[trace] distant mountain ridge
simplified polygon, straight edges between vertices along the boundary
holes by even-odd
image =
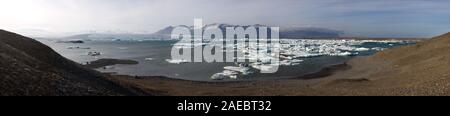
[[[328,29],[325,28],[307,27],[286,28],[280,27],[280,38],[297,39],[307,39],[322,38],[320,39],[327,38],[339,38],[344,32],[336,30]],[[212,24],[208,24],[203,27],[204,28],[212,27],[216,27],[220,29],[225,33],[226,27],[242,27],[246,28],[251,26],[256,28],[261,27],[269,27],[271,26],[261,25],[262,24],[247,25],[241,26],[243,25],[234,25],[218,23],[214,23]],[[166,35],[166,36],[170,35],[173,29],[179,26],[169,26],[153,34],[160,35]],[[192,31],[193,27],[192,26],[180,25],[180,26],[185,27],[190,28]]]
[[[340,36],[344,34],[344,32],[330,29],[323,28],[308,27],[304,28],[281,28],[280,31],[280,38],[289,38],[293,39],[302,38],[337,38],[342,37]]]
[[[102,34],[97,33],[94,33],[90,34],[83,34],[75,35],[61,38],[57,38],[65,41],[68,40],[73,40],[92,41],[134,41],[153,40],[164,40],[168,39],[167,37],[163,35],[147,34],[110,34],[106,33]]]
[[[85,34],[76,35],[68,37],[62,38],[65,39],[90,40],[119,40],[117,41],[124,40],[170,40],[172,31],[174,29],[177,27],[184,27],[188,28],[192,31],[194,26],[180,25],[177,26],[169,26],[151,34],[110,34],[106,33],[102,34],[97,33]],[[344,32],[330,29],[309,27],[286,28],[280,27],[280,38],[295,39],[330,39],[339,38]],[[211,27],[216,27],[222,30],[225,36],[227,31],[225,31],[227,27],[242,27],[247,28],[252,26],[257,28],[260,27],[271,27],[264,25],[260,24],[248,25],[235,25],[220,23],[215,23],[211,24],[208,24],[203,27],[203,29]]]

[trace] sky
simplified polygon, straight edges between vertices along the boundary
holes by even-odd
[[[262,24],[284,28],[297,27],[319,27],[340,30],[351,36],[374,37],[431,37],[450,31],[450,0],[445,0],[0,0],[0,28],[32,36],[61,36],[78,33],[99,32],[144,33],[151,33],[171,25],[193,25],[194,18],[202,18],[205,23],[222,23],[246,25],[255,24]]]

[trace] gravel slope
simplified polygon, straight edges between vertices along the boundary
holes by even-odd
[[[50,48],[32,39],[13,33],[2,30],[0,30],[0,95],[4,96],[80,96],[85,95],[89,96],[104,95],[133,95],[131,92],[105,79],[102,75],[95,71],[88,69],[61,56]]]

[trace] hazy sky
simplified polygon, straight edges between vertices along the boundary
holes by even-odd
[[[350,35],[376,37],[428,37],[450,31],[450,0],[0,0],[0,28],[30,34],[41,35],[77,33],[92,31],[104,32],[109,31],[121,32],[150,33],[170,25],[178,25],[182,24],[193,25],[194,18],[203,18],[206,23],[255,24],[264,24],[273,26],[288,27],[321,27],[342,30]]]

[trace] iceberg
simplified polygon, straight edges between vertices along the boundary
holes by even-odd
[[[250,68],[251,67],[247,67],[249,66],[245,64],[239,64],[239,66],[227,66],[223,68],[226,70],[242,73],[240,74],[247,75],[252,73],[252,72]]]
[[[274,68],[277,66],[267,65],[260,65],[260,67],[259,65],[257,69],[262,70],[260,71],[265,71],[266,72],[274,70]]]
[[[380,47],[376,47],[374,48],[370,48],[373,50],[379,51],[383,51],[385,49]]]
[[[367,48],[357,48],[353,51],[369,51],[371,49]]]
[[[277,63],[273,64],[263,64],[260,62],[255,63],[251,64],[251,67],[257,69],[261,71],[272,71],[274,68],[279,66],[280,64]]]
[[[191,61],[187,60],[184,60],[176,59],[166,59],[166,60],[168,63],[177,64],[187,63]]]
[[[382,50],[379,48],[371,48],[357,47],[366,43],[384,43],[393,45],[395,43],[402,43],[406,41],[390,40],[316,40],[294,39],[281,39],[280,42],[282,44],[280,47],[282,59],[292,60],[292,58],[307,58],[321,56],[347,56],[359,54],[358,52],[362,52],[372,50]]]
[[[299,63],[305,61],[303,60],[295,59],[290,62],[296,63]]]
[[[143,60],[147,61],[151,61],[155,59],[153,58],[146,58]]]
[[[88,52],[88,55],[91,56],[100,56],[102,54],[99,52]]]
[[[350,52],[340,52],[342,53],[338,53],[330,54],[330,56],[347,56],[354,55]]]
[[[213,80],[222,80],[228,78],[227,76],[226,76],[222,73],[217,73],[211,76],[212,81]]]
[[[211,79],[216,80],[221,80],[230,78],[231,79],[237,79],[238,77],[238,75],[239,73],[235,71],[225,70],[223,72],[214,74],[215,75],[211,76]]]

